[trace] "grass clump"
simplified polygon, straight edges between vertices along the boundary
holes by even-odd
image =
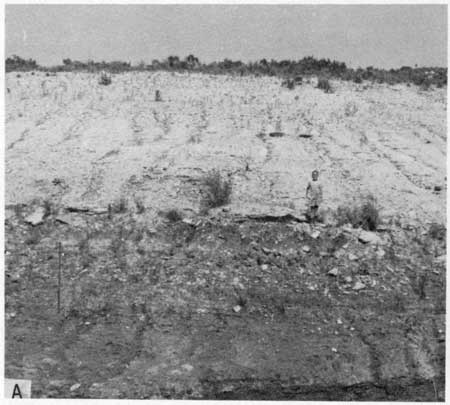
[[[326,93],[332,93],[332,88],[327,78],[319,78],[318,81],[317,88],[322,90]]]
[[[223,178],[221,174],[217,170],[213,170],[204,177],[202,182],[205,190],[205,193],[203,201],[204,206],[208,208],[213,208],[222,206],[228,204],[230,201],[232,189],[232,185],[231,180]]]
[[[100,78],[99,80],[99,84],[102,85],[110,85],[112,82],[111,76],[106,74],[107,73],[102,73]]]
[[[339,206],[335,214],[337,225],[340,226],[349,223],[355,228],[360,227],[365,230],[374,231],[376,230],[381,221],[378,208],[375,197],[370,194],[363,199],[361,203],[353,206]]]

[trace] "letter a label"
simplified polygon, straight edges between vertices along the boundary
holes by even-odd
[[[16,399],[31,398],[31,380],[13,379],[5,379],[5,388],[4,392],[5,394],[5,398],[10,399]]]

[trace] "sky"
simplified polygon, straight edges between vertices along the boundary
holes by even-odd
[[[22,57],[35,59],[39,64],[47,66],[62,63],[62,59],[106,61],[121,60],[135,64],[141,61],[149,63],[154,59],[163,59],[172,54],[183,58],[192,53],[205,63],[226,58],[246,62],[263,59],[300,59],[307,56],[337,60],[355,68],[371,66],[383,68],[397,68],[403,66],[447,66],[447,5],[205,5],[15,5],[5,5],[5,56],[16,54]]]

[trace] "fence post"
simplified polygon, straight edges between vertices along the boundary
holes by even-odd
[[[60,303],[61,283],[61,275],[62,249],[61,242],[58,242],[58,282],[57,301],[57,309],[58,315],[60,312]]]

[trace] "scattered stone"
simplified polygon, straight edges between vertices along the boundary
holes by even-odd
[[[337,324],[341,325],[343,323],[341,319],[339,317],[336,322],[337,322]]]
[[[313,232],[309,235],[314,239],[317,239],[320,235],[320,231],[317,230]]]
[[[351,235],[354,231],[353,227],[349,224],[347,224],[343,226],[342,229],[345,233],[350,233]]]
[[[373,232],[372,232],[361,230],[358,236],[358,240],[363,243],[378,244],[382,242],[381,238]]]
[[[355,255],[351,253],[350,253],[348,257],[350,259],[348,260],[354,261],[358,260],[358,257]]]
[[[263,264],[262,266],[261,264],[261,269],[264,271],[268,270],[268,265],[267,264]]]
[[[193,220],[188,218],[184,218],[183,220],[182,218],[182,222],[189,225],[193,226],[194,225],[194,221]]]
[[[38,207],[34,212],[25,218],[25,222],[35,226],[42,223],[44,219],[45,215],[45,209],[42,207]]]
[[[101,383],[93,383],[89,389],[89,393],[90,391],[91,393],[96,391],[100,389],[102,385]]]
[[[233,307],[233,311],[237,313],[239,313],[241,311],[242,307],[238,305],[237,305]]]
[[[381,258],[385,256],[385,251],[382,249],[378,249],[376,253],[379,258]]]
[[[332,346],[331,350],[336,353],[337,351],[337,349],[333,347]]]
[[[63,380],[50,380],[48,386],[50,387],[48,388],[58,389],[62,388],[65,384],[66,382]]]
[[[303,246],[302,250],[306,253],[307,253],[311,251],[311,248],[309,246],[305,245],[306,246]]]
[[[328,273],[328,275],[335,276],[339,275],[338,274],[338,269],[336,268],[331,269]]]
[[[338,250],[333,253],[333,256],[337,259],[338,259],[344,255],[346,253],[341,249]]]
[[[344,278],[344,281],[349,284],[352,282],[352,277],[350,276],[348,276]]]
[[[72,392],[78,389],[79,387],[80,389],[81,384],[79,383],[77,383],[75,384],[70,387],[70,391]]]
[[[269,249],[265,247],[262,247],[262,251],[266,254],[268,254],[272,253],[272,250]]]
[[[353,287],[353,290],[360,290],[366,288],[366,285],[363,283],[359,281],[357,281]]]

